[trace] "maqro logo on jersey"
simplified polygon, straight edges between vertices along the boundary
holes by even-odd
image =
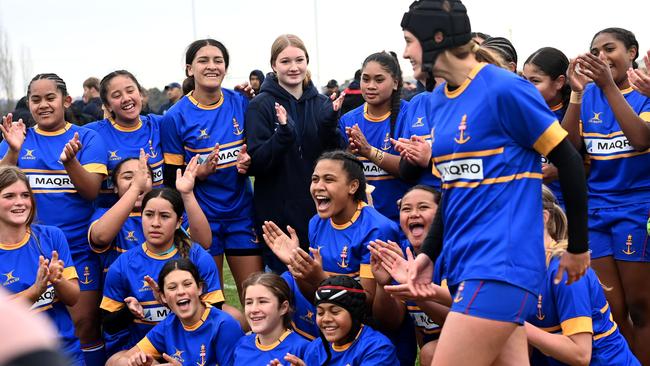
[[[634,150],[625,136],[620,136],[615,138],[609,139],[585,139],[586,150],[590,154],[608,154],[626,152]]]
[[[31,310],[37,309],[44,306],[51,304],[56,298],[56,294],[53,286],[49,286],[39,297],[36,302],[32,305]]]
[[[452,182],[460,179],[473,180],[482,180],[484,176],[483,167],[483,161],[480,159],[463,159],[437,164],[436,167],[439,171],[444,182]]]
[[[75,189],[74,185],[68,175],[64,174],[28,174],[30,184],[33,189],[51,189],[60,188]]]
[[[242,146],[239,146],[227,149],[220,149],[218,155],[219,155],[218,164],[220,166],[225,164],[232,163],[236,161]],[[209,152],[201,155],[201,161],[204,161],[209,156]]]
[[[380,168],[380,167],[373,163],[368,161],[363,161],[363,170],[366,177],[371,177],[384,176],[388,175],[386,171]]]

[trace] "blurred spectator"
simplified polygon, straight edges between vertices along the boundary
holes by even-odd
[[[361,93],[360,86],[361,70],[360,69],[355,72],[354,79],[348,86],[344,91],[346,95],[345,96],[341,109],[341,113],[342,115],[360,106],[365,102],[363,98]]]
[[[35,121],[33,118],[29,109],[27,97],[25,96],[18,100],[18,101],[13,112],[12,113],[14,121],[19,121],[17,120],[22,119],[24,124],[27,128],[31,127],[35,125]]]
[[[94,121],[103,119],[102,103],[99,94],[99,78],[91,77],[84,81],[83,86],[83,92],[82,99],[74,102],[71,107],[71,111],[74,116],[73,118],[67,118],[71,122],[79,125],[83,125]]]
[[[168,102],[162,105],[158,113],[159,114],[164,114],[184,95],[181,86],[178,82],[173,82],[165,86],[164,90],[166,93],[168,100]]]
[[[325,95],[330,96],[335,93],[339,94],[338,93],[339,91],[339,87],[338,82],[334,79],[333,79],[329,81],[328,82],[325,88]]]
[[[403,84],[402,94],[401,98],[404,100],[409,101],[417,94],[418,94],[416,82],[415,80],[405,80]]]
[[[260,91],[261,86],[265,78],[263,72],[260,70],[252,70],[249,76],[249,81],[250,85],[253,89],[255,95],[258,95]]]

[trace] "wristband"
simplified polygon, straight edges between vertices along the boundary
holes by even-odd
[[[573,104],[581,104],[582,102],[583,95],[583,91],[578,92],[574,91],[572,91],[570,97],[570,103]]]

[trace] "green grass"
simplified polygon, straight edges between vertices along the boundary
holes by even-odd
[[[224,280],[224,295],[228,304],[237,308],[240,310],[243,310],[240,303],[238,294],[234,279],[231,272],[226,260],[224,260],[224,267],[223,272]]]

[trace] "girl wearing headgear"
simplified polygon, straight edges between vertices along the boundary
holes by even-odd
[[[357,365],[379,365],[392,366],[398,364],[394,347],[385,336],[364,323],[366,313],[365,298],[365,292],[357,281],[347,276],[333,276],[323,281],[319,286],[315,295],[315,303],[317,307],[316,319],[321,333],[320,337],[311,342],[305,352],[304,362],[290,354],[284,359],[296,365],[328,365],[332,366]]]
[[[650,364],[650,348],[646,347],[650,331],[650,264],[649,235],[646,228],[650,215],[650,108],[650,98],[633,89],[628,78],[628,71],[636,67],[639,45],[633,32],[620,28],[607,28],[595,34],[590,45],[590,52],[579,56],[569,64],[568,77],[572,91],[570,102],[563,124],[576,148],[584,148],[590,163],[590,171],[587,183],[589,194],[589,242],[594,268],[602,282],[613,290],[606,293],[615,320],[630,343],[634,352],[643,364]]]
[[[432,149],[425,157],[403,148],[403,163],[411,168],[428,166],[433,163],[442,176],[442,199],[436,218],[419,255],[409,263],[408,283],[414,293],[428,293],[421,289],[431,284],[435,259],[441,251],[453,303],[444,324],[433,361],[433,365],[489,365],[503,360],[524,365],[528,358],[523,322],[534,309],[535,294],[545,274],[542,213],[540,196],[542,180],[540,153],[558,167],[569,218],[569,248],[560,263],[558,274],[569,273],[568,282],[572,283],[581,277],[588,267],[585,176],[580,157],[566,137],[566,133],[533,85],[514,74],[494,65],[492,54],[473,42],[465,6],[459,1],[423,0],[412,4],[402,21],[406,43],[405,55],[415,67],[431,69],[434,75],[444,78],[446,83],[434,91],[431,102],[434,132]]]

